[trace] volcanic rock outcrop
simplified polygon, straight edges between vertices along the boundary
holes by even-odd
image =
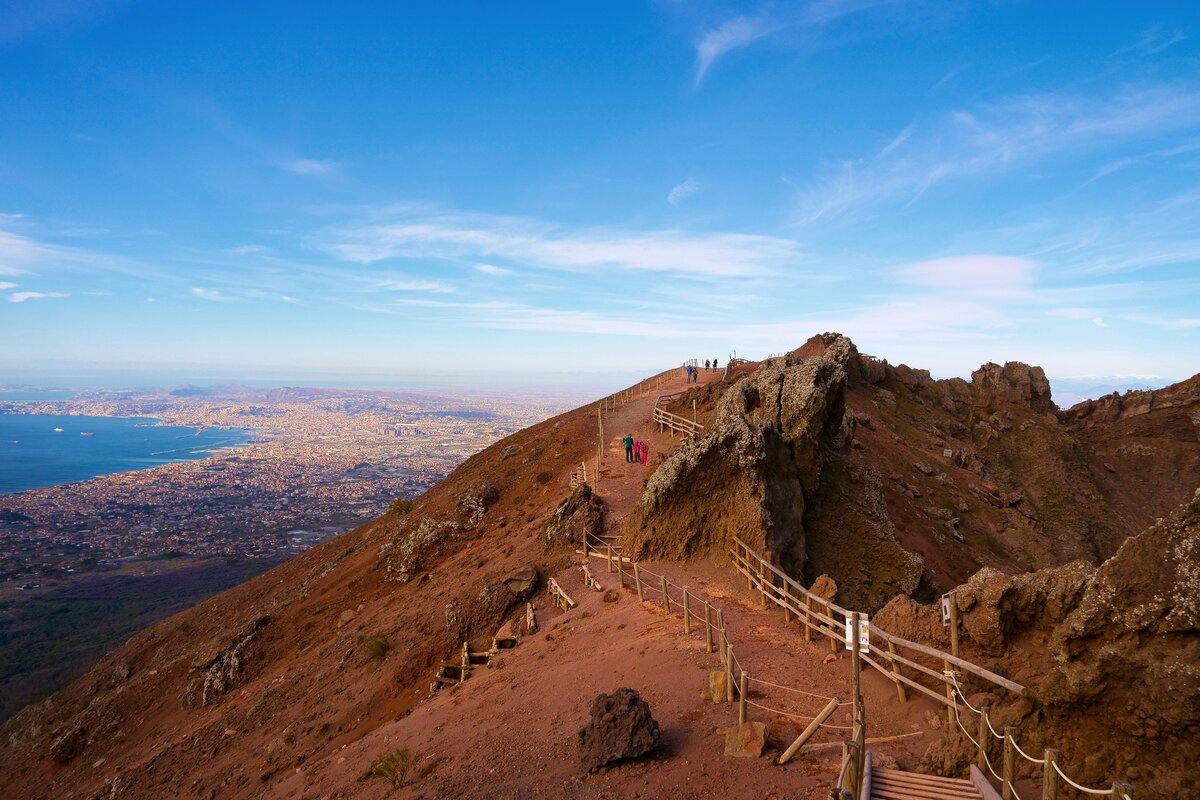
[[[653,474],[626,528],[626,545],[639,557],[680,558],[714,552],[723,555],[737,536],[796,576],[809,572],[812,527],[835,528],[840,548],[853,551],[855,570],[826,570],[827,564],[815,565],[819,571],[833,571],[846,594],[876,605],[897,592],[915,591],[922,575],[922,560],[899,547],[886,512],[876,476],[847,462],[846,455],[856,422],[845,410],[844,394],[848,369],[857,369],[859,355],[847,338],[830,334],[821,353],[805,360],[789,356],[768,363],[728,389],[717,405],[712,429],[701,438],[685,441]]]
[[[1200,786],[1190,774],[1200,727],[1200,491],[1194,500],[1123,544],[1114,556],[1097,568],[1083,561],[1012,577],[986,568],[954,591],[965,634],[964,645],[975,660],[999,668],[1029,689],[1024,697],[1007,699],[989,694],[974,696],[973,702],[992,701],[994,726],[1015,725],[1021,732],[1020,745],[1028,752],[1039,752],[1043,746],[1060,748],[1063,762],[1078,765],[1074,778],[1094,785],[1116,774],[1137,785],[1139,797],[1168,798],[1192,796]],[[898,596],[874,617],[877,623],[900,636],[941,644],[945,638],[937,610]],[[947,774],[956,774],[974,758],[974,747],[952,739],[927,754],[927,765]]]
[[[610,694],[602,694],[595,698],[590,709],[590,721],[577,734],[577,748],[582,768],[588,771],[625,759],[637,758],[651,751],[660,739],[660,729],[648,706],[634,689],[622,688]]]

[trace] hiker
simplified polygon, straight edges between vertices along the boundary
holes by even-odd
[[[629,433],[624,437],[623,442],[626,453],[626,461],[632,463],[633,461],[633,454],[634,440],[631,433]]]
[[[716,359],[713,359],[712,363],[713,365],[713,369],[714,371],[718,369],[718,363]]]
[[[641,445],[641,460],[643,465],[647,464],[648,460],[648,443],[642,440]]]
[[[706,371],[710,370],[710,360],[706,359],[705,364],[705,369]]]
[[[698,370],[694,370],[692,374],[692,382],[693,384],[697,383],[698,377]]]
[[[687,367],[687,372],[686,372],[688,381],[689,380],[691,380],[693,372],[693,367],[689,364]]]

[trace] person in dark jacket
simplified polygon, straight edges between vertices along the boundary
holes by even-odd
[[[623,442],[626,454],[626,458],[627,462],[631,463],[634,461],[633,454],[634,441],[631,432],[624,437]]]

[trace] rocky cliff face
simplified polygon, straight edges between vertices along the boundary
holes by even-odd
[[[839,582],[842,600],[866,608],[879,607],[897,591],[928,599],[986,566],[1009,574],[1079,560],[1095,564],[1112,555],[1123,541],[1184,500],[1200,480],[1200,376],[1164,390],[1104,398],[1064,412],[1055,409],[1048,380],[1040,368],[1014,362],[982,365],[970,379],[933,380],[928,372],[861,355],[845,336],[823,333],[787,357],[770,360],[729,383],[706,386],[674,401],[681,413],[695,401],[707,426],[705,436],[684,443],[653,475],[627,528],[628,541],[641,556],[684,557],[723,553],[734,535],[751,544],[806,581],[826,572]]]
[[[846,414],[844,394],[849,370],[859,370],[859,356],[849,339],[832,334],[821,339],[821,351],[805,359],[792,355],[772,361],[731,386],[718,401],[710,431],[700,438],[686,441],[655,471],[626,527],[626,543],[638,557],[677,558],[712,553],[723,555],[736,535],[793,574],[836,572],[843,599],[858,598],[869,604],[881,602],[893,593],[915,591],[923,572],[920,558],[905,552],[896,542],[875,474],[850,464],[846,458],[856,419]],[[813,538],[837,540],[836,548],[814,547]]]
[[[1200,722],[1200,490],[1194,499],[1126,543],[1098,568],[1083,561],[1012,577],[986,568],[954,590],[962,621],[964,653],[978,662],[992,665],[1028,687],[1025,698],[1005,698],[988,693],[972,696],[973,704],[986,699],[994,704],[994,724],[1020,727],[1022,748],[1034,754],[1044,747],[1060,748],[1062,763],[1072,765],[1072,778],[1094,785],[1116,774],[1136,784],[1138,797],[1167,798],[1194,796],[1200,786],[1190,772],[1195,763]],[[937,609],[898,596],[874,617],[877,624],[906,638],[947,645]],[[953,775],[973,759],[974,748],[950,739],[927,755],[928,766]],[[967,680],[964,691],[986,691],[986,685]]]

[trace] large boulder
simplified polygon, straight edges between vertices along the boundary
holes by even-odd
[[[622,688],[610,694],[602,694],[596,697],[590,708],[591,721],[579,731],[577,737],[577,748],[582,768],[587,772],[620,760],[636,758],[647,753],[656,746],[660,738],[659,726],[653,718],[648,706],[634,689]]]

